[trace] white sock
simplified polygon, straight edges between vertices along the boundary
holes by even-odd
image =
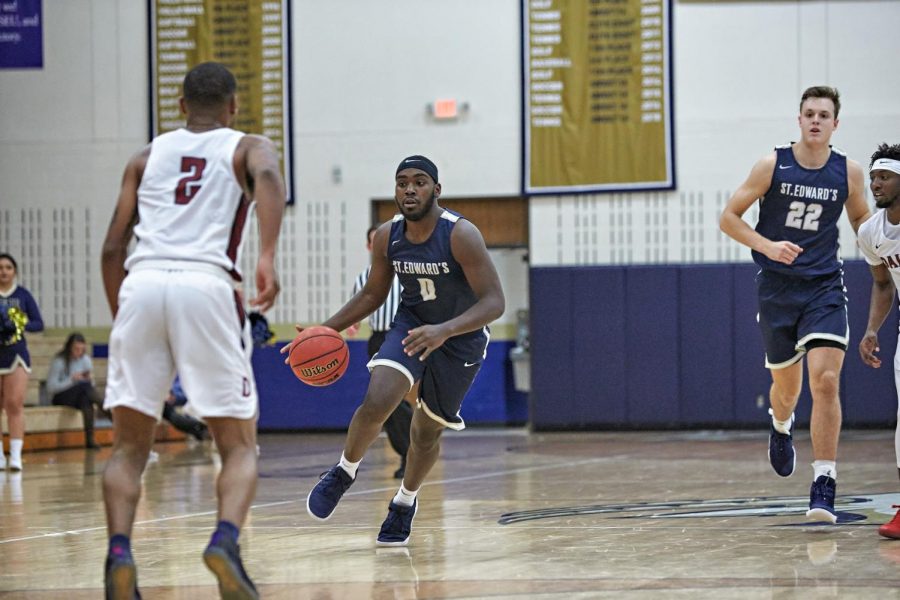
[[[414,504],[418,491],[411,491],[405,488],[404,484],[401,485],[397,493],[393,499],[393,502],[402,506],[411,506]]]
[[[14,439],[10,439],[10,463],[21,465],[21,456],[23,445],[23,439],[16,439],[12,438]]]
[[[812,464],[814,471],[814,480],[823,475],[825,475],[836,480],[836,461],[819,460],[815,460]]]
[[[791,433],[790,429],[794,419],[794,414],[792,413],[788,419],[784,421],[781,421],[776,418],[772,409],[770,408],[768,412],[772,417],[772,423],[775,430],[783,434],[789,434]]]
[[[351,462],[347,460],[343,453],[342,454],[339,464],[352,478],[356,478],[357,471],[360,464],[362,460],[355,462]]]
[[[2,440],[0,440],[0,469],[5,469],[6,467],[7,462],[5,454],[2,447]],[[900,466],[897,467],[900,468]]]

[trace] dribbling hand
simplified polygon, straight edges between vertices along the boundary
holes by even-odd
[[[295,339],[290,342],[282,347],[279,352],[286,355],[284,360],[284,364],[289,364],[290,352],[293,347],[297,341],[296,336]],[[295,325],[298,335],[305,329],[299,325]]]

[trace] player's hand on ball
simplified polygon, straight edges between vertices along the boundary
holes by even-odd
[[[287,355],[284,360],[284,364],[289,364],[289,360],[290,352],[293,347],[298,341],[296,337],[296,338],[284,346],[280,349],[280,353]],[[303,332],[304,329],[305,328],[298,324],[299,325],[295,325],[298,335]]]
[[[320,325],[303,329],[291,344],[291,348],[288,354],[289,365],[297,378],[306,384],[318,387],[330,385],[338,380],[347,370],[349,363],[349,350],[345,341],[339,333],[332,328]]]

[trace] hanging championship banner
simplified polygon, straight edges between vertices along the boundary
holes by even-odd
[[[202,62],[213,61],[226,65],[236,77],[239,111],[233,127],[244,132],[265,135],[273,141],[279,150],[290,202],[293,198],[290,123],[289,0],[269,0],[261,2],[243,2],[216,0],[150,0],[150,21],[151,137],[184,126],[184,119],[179,107],[183,79],[190,68]]]
[[[675,188],[671,67],[671,0],[523,0],[523,119],[524,142],[523,193],[541,194],[668,189]]]

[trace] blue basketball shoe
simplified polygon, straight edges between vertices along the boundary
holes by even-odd
[[[307,511],[310,516],[323,521],[329,519],[343,495],[355,481],[340,465],[336,465],[321,476],[319,481],[309,494],[307,500]]]
[[[775,429],[774,424],[770,425],[770,433],[768,453],[769,460],[771,465],[777,474],[783,477],[788,477],[794,472],[796,461],[796,457],[792,441],[792,433],[794,425],[794,417],[792,413],[791,418],[790,433],[784,434]],[[769,414],[772,415],[772,410],[769,408]]]
[[[391,501],[387,517],[383,523],[377,539],[377,546],[403,546],[407,545],[411,532],[412,522],[417,511],[417,498],[411,506],[404,506]]]
[[[259,594],[244,568],[240,556],[240,549],[235,540],[217,531],[212,537],[210,542],[203,555],[203,560],[210,571],[217,577],[221,600],[259,600]]]
[[[136,568],[131,554],[126,550],[120,547],[114,547],[107,556],[105,566],[105,573],[104,580],[106,600],[141,600],[141,595],[137,588],[137,581]]]
[[[810,494],[810,500],[809,509],[806,513],[806,517],[808,521],[817,522],[827,522],[833,524],[837,522],[837,516],[834,507],[834,503],[836,492],[836,480],[826,475],[820,475],[812,484]]]

